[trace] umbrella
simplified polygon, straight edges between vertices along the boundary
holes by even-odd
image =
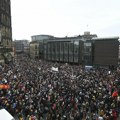
[[[0,85],[0,89],[9,89],[11,87],[9,85],[1,84]]]
[[[112,94],[112,97],[117,97],[118,96],[118,92],[116,91],[115,90]]]

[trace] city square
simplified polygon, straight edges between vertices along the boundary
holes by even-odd
[[[33,35],[31,35],[31,40],[26,39],[13,39],[18,29],[19,29],[18,34],[22,36],[21,34],[23,30],[26,34],[29,30],[25,32],[24,29],[27,23],[22,25],[22,30],[18,27],[16,31],[14,27],[15,25],[14,19],[12,23],[12,17],[15,18],[13,9],[16,4],[12,1],[8,0],[0,0],[0,120],[120,120],[120,42],[119,35],[103,37],[98,36],[98,32],[94,34],[88,30],[85,30],[83,34],[69,36],[69,32],[68,34],[64,36],[63,31],[67,31],[71,30],[61,23],[63,30],[57,29],[53,30],[55,27],[56,29],[55,20],[52,28],[48,27],[46,23],[43,24],[48,28],[45,30],[38,24],[39,31],[41,34],[36,34],[31,27],[27,29],[29,29]],[[48,0],[40,4],[43,4],[43,8],[51,10],[55,9],[57,11]],[[45,20],[45,15],[46,11],[35,9],[42,12],[42,15],[36,15],[39,20],[39,16]],[[56,4],[56,6],[62,8],[67,3],[63,2],[59,2],[60,6]],[[78,6],[72,0],[66,2],[69,3],[73,2],[73,6]],[[38,7],[36,2],[29,2],[34,4],[33,8]],[[58,36],[57,31],[62,33],[63,35],[62,37]],[[52,30],[56,36],[50,35]],[[80,24],[76,22],[77,26],[82,28]],[[30,4],[26,7],[29,11]],[[22,23],[20,18],[18,24]],[[17,13],[17,18],[21,15]],[[31,25],[31,26],[35,24],[35,20]],[[68,24],[72,27],[73,23]],[[57,3],[53,0],[51,1],[54,3]],[[69,15],[69,12],[64,9]],[[40,31],[43,30],[45,34]],[[104,4],[101,1],[100,4]],[[84,15],[80,17],[84,18]],[[24,9],[24,5],[22,2],[23,7]],[[88,12],[89,16],[91,14]],[[95,28],[95,33],[97,30]],[[68,4],[69,11],[70,9]],[[20,1],[18,0],[18,4]],[[78,16],[75,18],[79,18]],[[93,18],[96,16],[92,16]],[[26,17],[23,21],[25,21]],[[52,19],[52,17],[48,18]],[[63,17],[64,19],[67,17]],[[60,27],[58,23],[59,29]],[[74,23],[75,26],[75,20]]]

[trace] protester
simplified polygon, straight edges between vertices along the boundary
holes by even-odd
[[[88,70],[81,66],[76,65],[72,65],[60,63],[56,63],[48,62],[40,60],[35,60],[25,57],[18,56],[18,57],[13,65],[0,65],[0,84],[7,84],[11,88],[5,89],[0,89],[0,108],[4,108],[10,112],[14,116],[20,120],[104,120],[102,119],[108,120],[112,120],[110,119],[117,120],[120,110],[120,71],[119,67],[115,70],[110,71],[109,68],[102,68],[92,69]]]

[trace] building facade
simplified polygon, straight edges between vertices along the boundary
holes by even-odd
[[[28,54],[29,52],[29,41],[27,40],[15,40],[14,43],[15,53],[24,53]]]
[[[10,0],[0,0],[0,62],[6,62],[6,63],[10,62],[13,58],[14,54],[13,55],[12,40],[12,33],[11,18],[11,4]]]
[[[64,38],[56,38],[56,40],[49,40],[45,43],[44,44],[44,59],[50,61],[64,62],[67,63],[65,62],[70,63],[82,63],[83,49],[83,42],[81,38],[82,37],[66,37]]]
[[[35,59],[38,58],[42,58],[40,56],[40,52],[39,41],[33,41],[31,42],[30,43],[30,57]]]
[[[30,44],[30,54],[32,58],[39,58],[47,61],[60,62],[70,63],[74,64],[91,65],[116,65],[118,64],[119,54],[119,40],[118,42],[119,37],[112,37],[102,38],[98,38],[96,34],[91,35],[89,32],[85,32],[84,35],[80,35],[75,37],[67,37],[59,38],[55,37],[47,39],[41,40],[32,41]]]
[[[94,64],[99,65],[116,65],[118,64],[119,56],[119,43],[118,39],[120,38],[116,37],[110,37],[108,38],[97,38],[93,39],[93,46],[94,44],[93,48],[94,56],[93,55],[94,59],[93,60]]]
[[[54,36],[48,35],[33,35],[35,36],[31,36],[32,41],[42,41],[48,39],[54,38]]]
[[[44,58],[43,47],[44,45],[42,44],[46,42],[45,41],[50,39],[54,39],[56,37],[49,35],[33,35],[35,36],[31,36],[32,42],[30,42],[30,57],[33,58],[39,58],[43,59]]]
[[[120,39],[119,41],[119,66],[120,64]]]
[[[12,33],[11,18],[11,4],[10,0],[0,0],[0,35],[1,33],[0,37],[1,35],[0,41],[1,39],[1,44],[4,46],[8,47],[12,47]]]
[[[119,52],[119,44],[118,37],[99,38],[95,38],[84,40],[83,41],[83,37],[82,37],[78,36],[80,37],[58,38],[55,40],[49,40],[45,43],[44,44],[44,59],[50,61],[64,62],[76,64],[89,65],[116,65],[118,64]]]

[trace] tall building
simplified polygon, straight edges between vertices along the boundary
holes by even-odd
[[[8,55],[10,59],[10,55],[12,52],[12,33],[11,18],[11,1],[9,0],[0,0],[0,58],[5,58],[5,56],[7,57]]]
[[[0,26],[1,40],[1,44],[7,47],[11,47],[12,45],[12,34],[11,19],[11,4],[10,0],[0,0]]]

